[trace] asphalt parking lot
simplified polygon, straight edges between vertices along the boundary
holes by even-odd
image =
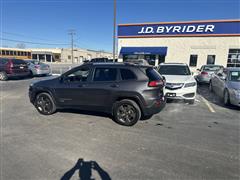
[[[89,177],[90,174],[97,179],[115,179],[119,180],[134,179],[182,179],[186,180],[205,179],[240,179],[240,112],[238,107],[224,107],[220,99],[209,92],[207,86],[201,86],[198,90],[198,96],[195,104],[191,105],[180,102],[174,102],[168,103],[163,111],[148,120],[138,122],[134,127],[124,127],[115,123],[105,114],[89,112],[65,110],[50,116],[40,115],[30,103],[28,97],[28,87],[31,81],[48,77],[30,79],[16,80],[0,82],[1,110],[1,180],[22,180],[55,179],[77,179],[81,177]],[[78,159],[83,159],[78,163]]]

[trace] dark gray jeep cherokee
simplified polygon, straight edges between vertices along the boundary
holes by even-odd
[[[151,66],[143,66],[124,63],[87,63],[72,69],[56,78],[37,82],[30,85],[29,92],[30,101],[41,114],[48,115],[53,114],[57,109],[72,108],[110,113],[116,122],[123,125],[130,126],[134,125],[141,118],[149,118],[153,115],[161,111],[165,104],[165,100],[163,90],[165,82],[163,77]]]

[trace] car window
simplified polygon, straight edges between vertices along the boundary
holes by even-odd
[[[21,65],[19,64],[25,64],[27,63],[23,60],[18,59],[14,59],[12,60],[13,64]]]
[[[90,69],[86,67],[79,69],[75,71],[70,74],[67,75],[66,80],[69,82],[86,82],[88,77],[90,73]]]
[[[115,81],[117,78],[117,69],[113,68],[96,68],[95,70],[94,77],[93,81]]]
[[[150,81],[155,81],[163,79],[162,78],[160,74],[153,68],[147,68],[146,70],[146,74]]]
[[[203,71],[218,71],[221,67],[222,66],[204,66]]]
[[[231,81],[235,81],[240,82],[240,71],[230,71],[229,76],[229,80]]]
[[[8,61],[8,59],[1,58],[0,60],[0,64],[6,64]]]
[[[191,73],[188,67],[189,66],[177,65],[162,65],[164,66],[160,66],[159,71],[160,74],[165,75],[191,75]]]
[[[120,73],[122,81],[123,80],[135,80],[136,78],[136,76],[131,70],[127,69],[120,69]]]

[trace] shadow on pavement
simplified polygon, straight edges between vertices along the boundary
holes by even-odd
[[[81,110],[79,109],[59,109],[58,112],[67,113],[72,113],[86,115],[96,116],[108,118],[113,119],[111,115],[107,113],[96,111]]]
[[[104,169],[100,167],[98,163],[94,161],[84,161],[83,159],[79,159],[75,165],[62,176],[60,180],[71,180],[71,179],[76,172],[78,172],[78,174],[79,180],[94,180],[92,177],[92,172],[95,171],[99,176],[101,180],[111,180],[110,176],[109,175]]]
[[[233,110],[239,110],[240,108],[236,106],[233,105],[225,106],[222,99],[214,93],[209,91],[209,85],[207,84],[201,84],[203,85],[198,85],[197,93],[203,97],[210,102],[221,107],[226,108]]]

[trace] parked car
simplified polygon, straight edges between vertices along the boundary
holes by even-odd
[[[126,63],[130,63],[138,65],[149,65],[149,64],[146,60],[142,59],[140,59],[134,60],[136,59],[132,60],[134,59],[131,59],[123,61]]]
[[[227,105],[232,104],[240,107],[240,68],[238,67],[232,67],[230,68],[223,68],[216,72],[212,77],[210,81],[209,87],[210,91],[214,92],[223,99],[224,104]]]
[[[59,77],[50,80],[46,80],[31,84],[29,90],[29,94],[30,100],[41,114],[47,115],[52,114],[58,109],[69,108],[75,108],[85,110],[90,110],[106,112],[112,114],[116,122],[123,125],[130,126],[135,124],[141,118],[148,118],[152,115],[158,113],[165,106],[165,100],[163,92],[164,86],[164,82],[162,77],[152,66],[140,66],[121,63],[87,63],[70,70]]]
[[[196,95],[197,85],[196,81],[192,75],[189,68],[187,64],[179,63],[161,63],[158,69],[159,73],[165,77],[166,79],[165,94],[168,99],[180,99],[184,100],[190,104],[193,104],[195,100]]]
[[[23,60],[18,59],[14,59],[0,58],[0,80],[3,81],[4,81],[10,78],[23,77],[29,76],[29,72],[30,73],[26,62]]]
[[[89,61],[94,63],[95,61],[95,63],[99,62],[99,63],[103,62],[107,62],[108,60],[108,58],[94,58]]]
[[[213,74],[220,69],[224,67],[220,65],[204,65],[199,69],[198,70],[198,75],[195,76],[196,81],[200,84],[201,83],[209,83],[210,80],[212,75]]]
[[[33,76],[49,75],[51,72],[50,66],[47,64],[41,62],[37,60],[26,60],[30,71],[30,75]]]

